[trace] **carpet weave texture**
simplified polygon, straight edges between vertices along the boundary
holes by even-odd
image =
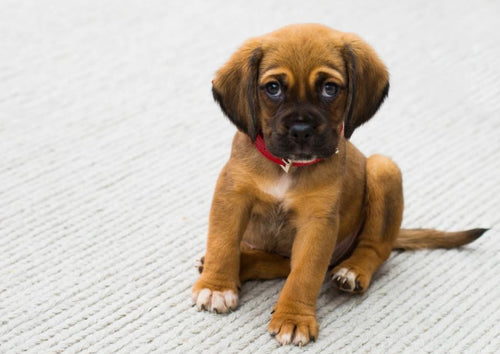
[[[487,0],[469,1],[257,1],[1,0],[0,23],[0,353],[118,353],[237,353],[305,352],[378,353],[500,353],[500,233],[500,2]],[[391,72],[391,92],[374,119],[356,131],[351,141],[367,155],[380,152],[393,158],[403,171],[405,196],[404,227],[427,227],[451,230],[481,227],[492,228],[480,240],[459,249],[394,253],[376,274],[370,290],[359,296],[342,295],[325,282],[318,300],[319,339],[303,348],[281,347],[267,332],[267,325],[284,280],[250,282],[243,284],[239,309],[225,316],[198,312],[191,305],[190,289],[197,277],[195,262],[204,253],[210,203],[217,176],[229,155],[234,129],[213,101],[210,82],[215,71],[244,40],[296,22],[316,22],[360,35],[375,48]]]

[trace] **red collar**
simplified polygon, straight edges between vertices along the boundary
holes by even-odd
[[[305,162],[297,162],[291,161],[287,159],[282,159],[275,156],[267,149],[265,141],[264,141],[262,133],[259,133],[254,144],[260,153],[269,160],[281,166],[284,171],[288,173],[290,168],[293,166],[301,167],[302,166],[308,166],[319,162],[324,159],[319,158],[311,161]],[[339,136],[343,136],[344,124],[345,123],[341,123],[339,131]],[[338,154],[338,148],[336,152]]]
[[[319,158],[311,161],[305,162],[297,162],[291,161],[287,159],[282,159],[273,155],[267,148],[265,142],[263,138],[262,133],[259,133],[254,144],[260,153],[269,160],[281,166],[284,171],[288,174],[290,167],[295,166],[299,167],[304,166],[308,166],[317,163],[323,160]]]

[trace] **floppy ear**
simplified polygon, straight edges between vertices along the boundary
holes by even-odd
[[[344,38],[344,57],[348,74],[349,90],[345,121],[345,130],[344,134],[347,139],[350,138],[355,129],[367,121],[375,114],[387,95],[389,90],[389,75],[384,64],[377,55],[371,46],[355,35],[351,34],[346,34]]]
[[[258,76],[260,62],[263,55],[263,51],[260,47],[260,42],[256,40],[249,40],[237,51],[223,67],[218,70],[214,79],[212,90],[214,98],[219,104],[222,110],[225,114],[236,126],[239,129],[250,137],[254,142],[260,129],[257,115],[258,109]]]

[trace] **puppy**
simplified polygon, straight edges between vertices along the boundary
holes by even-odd
[[[239,130],[234,137],[231,156],[219,176],[210,214],[207,248],[199,278],[192,289],[193,299],[198,309],[221,313],[237,308],[239,285],[249,279],[287,278],[272,315],[268,330],[282,344],[304,345],[318,336],[318,326],[315,315],[316,301],[325,275],[330,265],[332,283],[342,291],[360,294],[367,289],[374,273],[395,248],[410,249],[461,246],[481,236],[485,229],[449,233],[432,230],[402,230],[403,198],[401,171],[392,160],[382,155],[366,157],[348,141],[355,129],[373,116],[388,94],[389,76],[385,66],[371,47],[356,35],[340,32],[321,25],[303,24],[285,27],[269,34],[246,41],[217,73],[213,81],[213,95],[223,111]]]

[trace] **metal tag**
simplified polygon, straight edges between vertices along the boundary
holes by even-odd
[[[282,161],[283,161],[285,165],[280,165],[280,167],[286,172],[284,173],[288,173],[291,167],[293,162],[287,159],[282,159]]]

